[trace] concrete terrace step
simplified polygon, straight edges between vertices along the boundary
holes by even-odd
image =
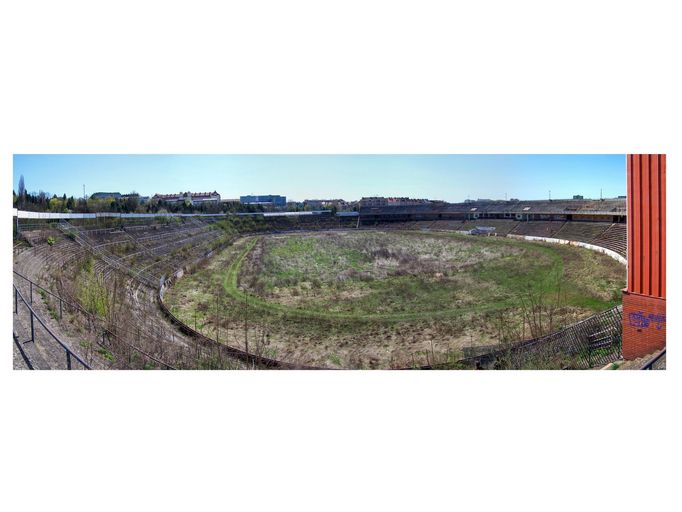
[[[42,351],[36,343],[30,340],[30,329],[28,329],[17,319],[15,314],[14,331],[14,350],[15,354],[13,359],[14,369],[50,370],[52,368],[45,358]],[[28,361],[28,365],[24,359],[24,356]]]
[[[13,313],[13,325],[19,341],[26,350],[28,357],[35,369],[67,369],[67,356],[65,350],[41,324],[35,316],[33,321],[34,337],[31,343],[31,316],[29,308],[20,298],[18,304],[18,313]],[[46,305],[38,292],[34,289],[34,300],[32,306],[36,314],[48,328],[68,346],[82,357],[81,351],[75,342],[67,337],[61,332],[57,321],[51,317]],[[17,278],[14,283],[26,300],[30,303],[30,295],[27,283],[21,279]],[[81,370],[82,366],[72,357],[72,368]]]
[[[34,368],[26,356],[23,346],[19,343],[17,334],[13,332],[13,370],[29,370]]]

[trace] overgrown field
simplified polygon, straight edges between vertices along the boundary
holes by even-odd
[[[409,366],[458,359],[472,347],[517,341],[546,334],[618,303],[625,276],[625,267],[606,256],[581,248],[497,238],[474,237],[449,233],[388,233],[373,231],[350,231],[292,235],[268,235],[241,239],[191,275],[184,277],[166,294],[165,300],[174,313],[187,323],[222,342],[281,359],[320,366],[346,368],[381,368]]]

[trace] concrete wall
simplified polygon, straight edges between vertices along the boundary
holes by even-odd
[[[550,243],[556,243],[560,244],[578,246],[604,254],[627,266],[627,259],[613,251],[603,247],[576,241],[572,241],[561,239],[532,236],[515,235],[510,234],[506,237],[530,241],[538,241]]]
[[[112,213],[108,212],[94,213],[60,213],[23,211],[14,209],[13,216],[22,219],[41,219],[48,220],[71,219],[119,218],[128,219],[135,218],[180,217],[216,217],[239,216],[262,216],[266,217],[289,216],[300,216],[317,215],[330,212],[330,210],[299,212],[237,213],[220,213],[216,214],[194,213],[159,213],[155,214],[151,213]]]

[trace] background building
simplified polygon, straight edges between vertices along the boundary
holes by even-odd
[[[260,204],[278,206],[286,206],[287,201],[285,196],[275,195],[248,195],[244,196],[240,196],[240,202],[243,204]]]
[[[372,207],[395,206],[401,206],[423,204],[429,204],[431,201],[427,199],[415,199],[404,197],[363,197],[359,203],[359,207]]]
[[[163,201],[169,203],[184,203],[188,202],[193,205],[208,203],[220,203],[222,197],[216,191],[212,192],[204,192],[194,193],[187,191],[189,192],[181,192],[177,194],[155,194],[152,199],[158,201]]]
[[[118,192],[96,192],[91,195],[90,198],[92,200],[117,199],[119,199],[123,196]]]
[[[312,209],[326,208],[330,208],[335,207],[339,210],[344,210],[347,206],[347,202],[342,199],[306,199],[304,202],[304,207]]]
[[[132,200],[138,199],[140,205],[148,203],[150,199],[149,196],[140,196],[142,195],[135,193],[131,193],[133,194],[124,194],[120,196],[120,199],[125,201],[129,199]]]

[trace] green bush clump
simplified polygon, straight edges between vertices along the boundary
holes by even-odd
[[[78,299],[86,310],[92,314],[101,317],[105,317],[109,311],[110,299],[109,295],[101,277],[96,275],[94,271],[94,263],[92,258],[87,258],[82,264],[82,270],[78,293]]]

